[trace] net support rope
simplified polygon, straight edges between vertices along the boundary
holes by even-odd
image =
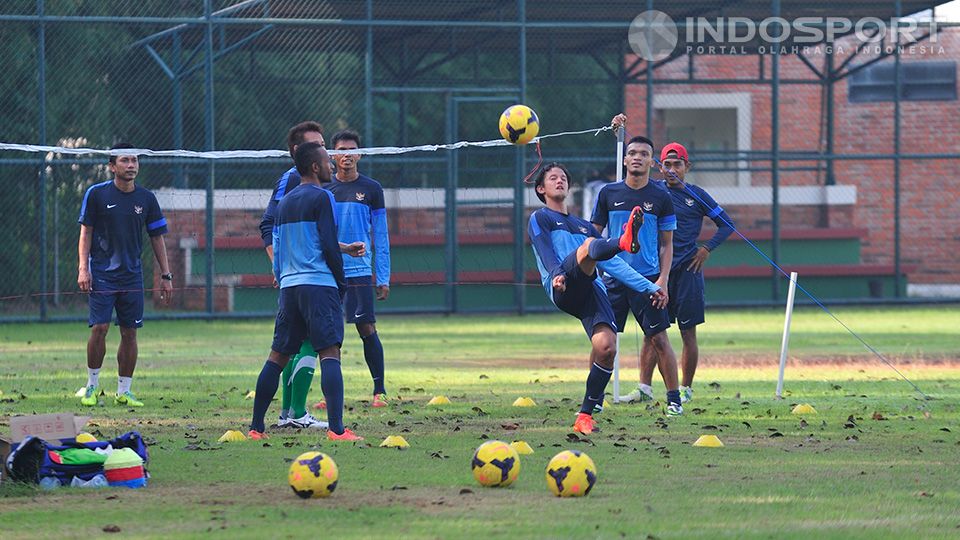
[[[253,158],[280,158],[289,157],[289,150],[236,150],[214,151],[196,151],[180,149],[172,150],[158,150],[143,148],[120,149],[114,150],[25,144],[0,142],[0,150],[36,153],[51,153],[67,155],[131,155],[161,157],[182,157],[219,160],[224,159]],[[331,155],[347,154],[362,155],[396,155],[414,152],[435,152],[441,150],[454,150],[469,147],[478,147],[483,148],[515,145],[503,139],[480,141],[461,141],[453,143],[398,147],[390,146],[362,148],[351,150],[326,150]],[[590,134],[598,135],[602,132],[612,130],[611,125],[591,129],[542,135],[531,140],[529,144],[537,144],[544,139],[573,135]]]

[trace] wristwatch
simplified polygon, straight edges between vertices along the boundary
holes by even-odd
[[[173,277],[173,274],[171,273],[167,273],[165,274],[161,274],[161,276],[160,276],[162,280],[172,281]]]

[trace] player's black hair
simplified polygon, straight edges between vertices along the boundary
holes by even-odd
[[[335,149],[338,142],[343,141],[351,141],[355,142],[358,148],[361,146],[361,142],[360,135],[355,131],[347,129],[348,130],[342,130],[334,134],[331,141],[331,148]]]
[[[323,129],[321,125],[314,121],[304,121],[290,128],[287,135],[287,146],[292,158],[294,156],[294,147],[304,142],[304,134],[308,132],[316,132],[322,135]]]
[[[536,190],[536,187],[543,185],[547,172],[554,168],[560,168],[565,174],[568,180],[568,184],[571,177],[570,173],[566,166],[558,162],[552,162],[543,166],[536,178],[534,186],[537,197],[545,204],[545,196]]]
[[[312,172],[311,165],[317,163],[324,167],[329,167],[324,157],[324,147],[320,143],[314,142],[307,143],[298,145],[295,155],[295,161],[297,172],[302,176],[306,176]]]
[[[119,142],[111,146],[110,150],[124,149],[128,149],[135,148],[133,144],[126,142]],[[116,155],[109,155],[109,163],[114,164],[116,163]]]
[[[646,144],[650,146],[653,154],[655,155],[656,148],[652,140],[646,137],[642,136],[633,136],[627,143],[627,147],[631,144],[637,143]]]

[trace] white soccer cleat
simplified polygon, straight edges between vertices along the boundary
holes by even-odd
[[[628,394],[619,396],[619,401],[629,403],[640,402],[654,401],[654,397],[652,393],[647,393],[638,386],[634,391]]]
[[[328,429],[329,425],[328,422],[322,421],[317,419],[307,412],[302,417],[294,419],[287,419],[287,427],[313,429]]]
[[[692,401],[693,397],[692,387],[680,386],[679,390],[682,404]]]
[[[683,409],[682,405],[671,403],[667,405],[666,414],[668,416],[681,416],[683,413]]]

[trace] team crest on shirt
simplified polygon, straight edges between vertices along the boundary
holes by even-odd
[[[358,192],[355,194],[356,200],[361,202],[364,201],[365,197],[365,193]]]
[[[139,215],[140,214],[142,214],[143,210],[144,209],[140,206],[134,206],[135,213]]]
[[[685,198],[685,204],[689,207],[690,207],[694,206],[695,202],[692,198]]]
[[[644,202],[643,201],[642,206],[644,212],[650,212],[652,211],[654,207],[653,203],[649,202]]]

